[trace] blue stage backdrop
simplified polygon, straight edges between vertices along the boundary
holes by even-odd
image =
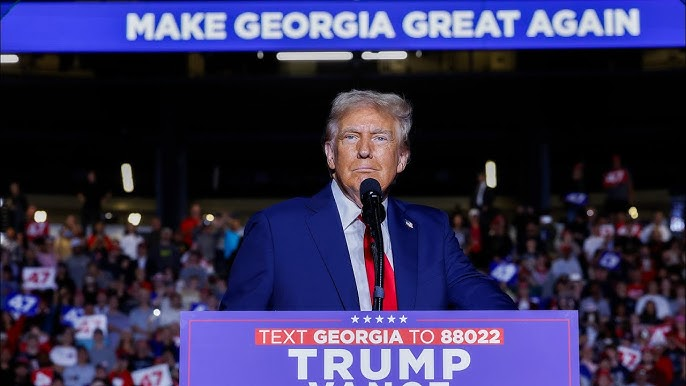
[[[522,1],[306,1],[142,2],[15,2],[2,4],[1,53],[78,52],[201,52],[224,51],[405,50],[528,49],[683,47],[686,43],[684,4],[681,0],[615,0],[593,1],[562,0]]]

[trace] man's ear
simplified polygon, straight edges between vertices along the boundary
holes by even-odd
[[[408,150],[403,150],[400,155],[397,167],[397,173],[401,173],[406,167],[408,162],[409,162],[410,151]]]
[[[331,143],[327,141],[324,145],[324,148],[326,156],[327,164],[329,168],[329,169],[334,170],[335,168],[334,154],[335,152]]]

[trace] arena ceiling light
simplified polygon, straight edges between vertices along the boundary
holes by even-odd
[[[486,184],[489,188],[493,188],[497,187],[496,165],[495,161],[489,160],[488,160],[485,165],[485,170]]]
[[[327,52],[324,51],[320,52],[278,52],[275,57],[280,61],[350,61],[353,57],[352,52],[344,51],[329,51]]]
[[[0,63],[5,64],[11,64],[18,63],[19,61],[19,56],[15,54],[3,54],[1,55],[0,56]]]
[[[34,221],[38,223],[42,223],[47,221],[47,212],[44,210],[36,210],[34,213]]]
[[[121,166],[122,185],[125,192],[129,193],[133,192],[134,188],[134,181],[133,177],[132,168],[129,163],[123,163]]]
[[[381,51],[377,52],[367,51],[363,51],[360,57],[364,60],[405,60],[408,55],[406,51]]]
[[[136,212],[132,212],[131,214],[130,212],[127,218],[127,221],[131,224],[135,226],[137,226],[140,224],[142,217],[142,216],[140,213]]]

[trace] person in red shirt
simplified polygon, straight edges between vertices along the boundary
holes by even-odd
[[[26,223],[24,231],[25,236],[26,246],[32,245],[35,240],[39,238],[45,239],[50,236],[49,230],[50,226],[47,218],[43,221],[40,222],[36,221],[35,215],[38,209],[37,206],[31,204],[27,209],[26,216]]]
[[[181,221],[179,229],[182,234],[184,244],[188,250],[192,247],[195,240],[195,236],[197,232],[200,228],[202,224],[202,214],[201,207],[199,203],[193,203],[190,208],[188,216],[187,216]]]
[[[128,359],[124,356],[119,356],[115,364],[109,374],[108,379],[112,385],[127,386],[134,386],[134,384],[131,373],[128,369]]]
[[[476,262],[479,269],[484,270],[485,268],[482,262],[482,233],[479,209],[473,208],[468,211],[469,231],[469,238],[470,242],[466,252],[472,262]]]
[[[113,249],[114,245],[112,240],[107,234],[105,230],[105,221],[99,220],[94,223],[92,232],[87,238],[87,246],[89,251],[94,252],[98,252],[98,250],[109,253]]]
[[[615,154],[612,157],[612,168],[605,173],[604,172],[602,184],[606,194],[604,206],[606,213],[614,219],[614,215],[619,212],[623,212],[627,211],[634,200],[634,190],[632,178],[627,168],[622,165],[621,155]]]

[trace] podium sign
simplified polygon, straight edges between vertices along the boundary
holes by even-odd
[[[293,386],[426,386],[468,385],[579,386],[578,314],[575,310],[542,310],[538,311],[232,311],[181,311],[180,386],[257,386],[270,385]]]

